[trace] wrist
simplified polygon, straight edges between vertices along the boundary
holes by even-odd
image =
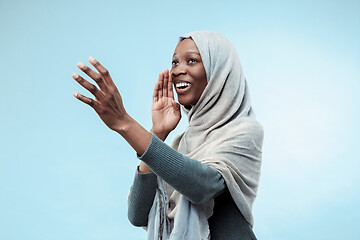
[[[155,131],[153,128],[149,131],[152,133],[160,139],[160,140],[165,141],[165,140],[167,137],[169,133],[170,132],[159,131]]]
[[[145,164],[145,163],[141,161],[141,162],[138,168],[138,172],[141,173],[148,173],[153,171]]]
[[[117,126],[112,129],[121,135],[123,135],[130,131],[130,130],[135,123],[136,125],[136,121],[132,118],[129,116],[127,116],[121,120]]]
[[[149,145],[151,140],[151,134],[132,118],[130,116],[126,116],[128,117],[122,118],[113,130],[120,134],[130,145],[136,152],[139,156],[142,156],[145,152]]]

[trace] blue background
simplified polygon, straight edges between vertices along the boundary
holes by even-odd
[[[254,204],[255,232],[259,239],[281,240],[294,239],[360,239],[359,147],[360,33],[360,1],[354,1],[139,1],[1,1],[0,6],[0,211],[0,239],[8,240],[13,239],[145,239],[145,231],[130,224],[127,219],[126,199],[138,162],[135,153],[123,139],[104,125],[93,110],[73,97],[73,90],[91,96],[70,77],[73,72],[81,73],[75,66],[80,61],[86,63],[89,56],[95,57],[108,68],[123,97],[125,106],[130,115],[146,128],[151,129],[151,96],[158,72],[171,66],[171,57],[179,35],[196,30],[215,30],[226,36],[237,48],[251,92],[253,106],[265,130],[262,173],[258,196]],[[183,116],[181,123],[168,139],[167,144],[186,127],[187,119]]]

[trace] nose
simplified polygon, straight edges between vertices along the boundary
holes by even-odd
[[[176,77],[181,75],[185,75],[187,72],[186,65],[184,64],[179,63],[177,66],[173,66],[171,70],[171,73],[173,77]]]

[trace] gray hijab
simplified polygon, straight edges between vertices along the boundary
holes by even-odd
[[[181,36],[179,42],[190,37],[195,43],[200,53],[206,73],[208,83],[199,100],[190,110],[182,108],[188,117],[189,125],[185,131],[173,141],[172,147],[183,154],[210,166],[220,172],[236,205],[250,225],[253,226],[252,206],[256,196],[259,182],[262,155],[263,129],[260,123],[256,121],[255,114],[251,105],[248,86],[235,48],[225,37],[218,33],[211,31],[196,31]],[[193,204],[182,195],[165,183],[162,179],[158,178],[158,189],[149,216],[148,229],[148,239],[209,239],[209,228],[207,219],[213,214],[214,199],[202,204]],[[166,206],[170,201],[174,207],[169,210]]]

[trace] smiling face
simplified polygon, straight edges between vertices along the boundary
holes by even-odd
[[[196,104],[205,88],[207,83],[206,73],[202,61],[201,56],[193,40],[189,38],[181,41],[177,46],[174,53],[172,63],[171,74],[175,89],[178,95],[178,99],[179,103],[185,106],[191,106]]]

